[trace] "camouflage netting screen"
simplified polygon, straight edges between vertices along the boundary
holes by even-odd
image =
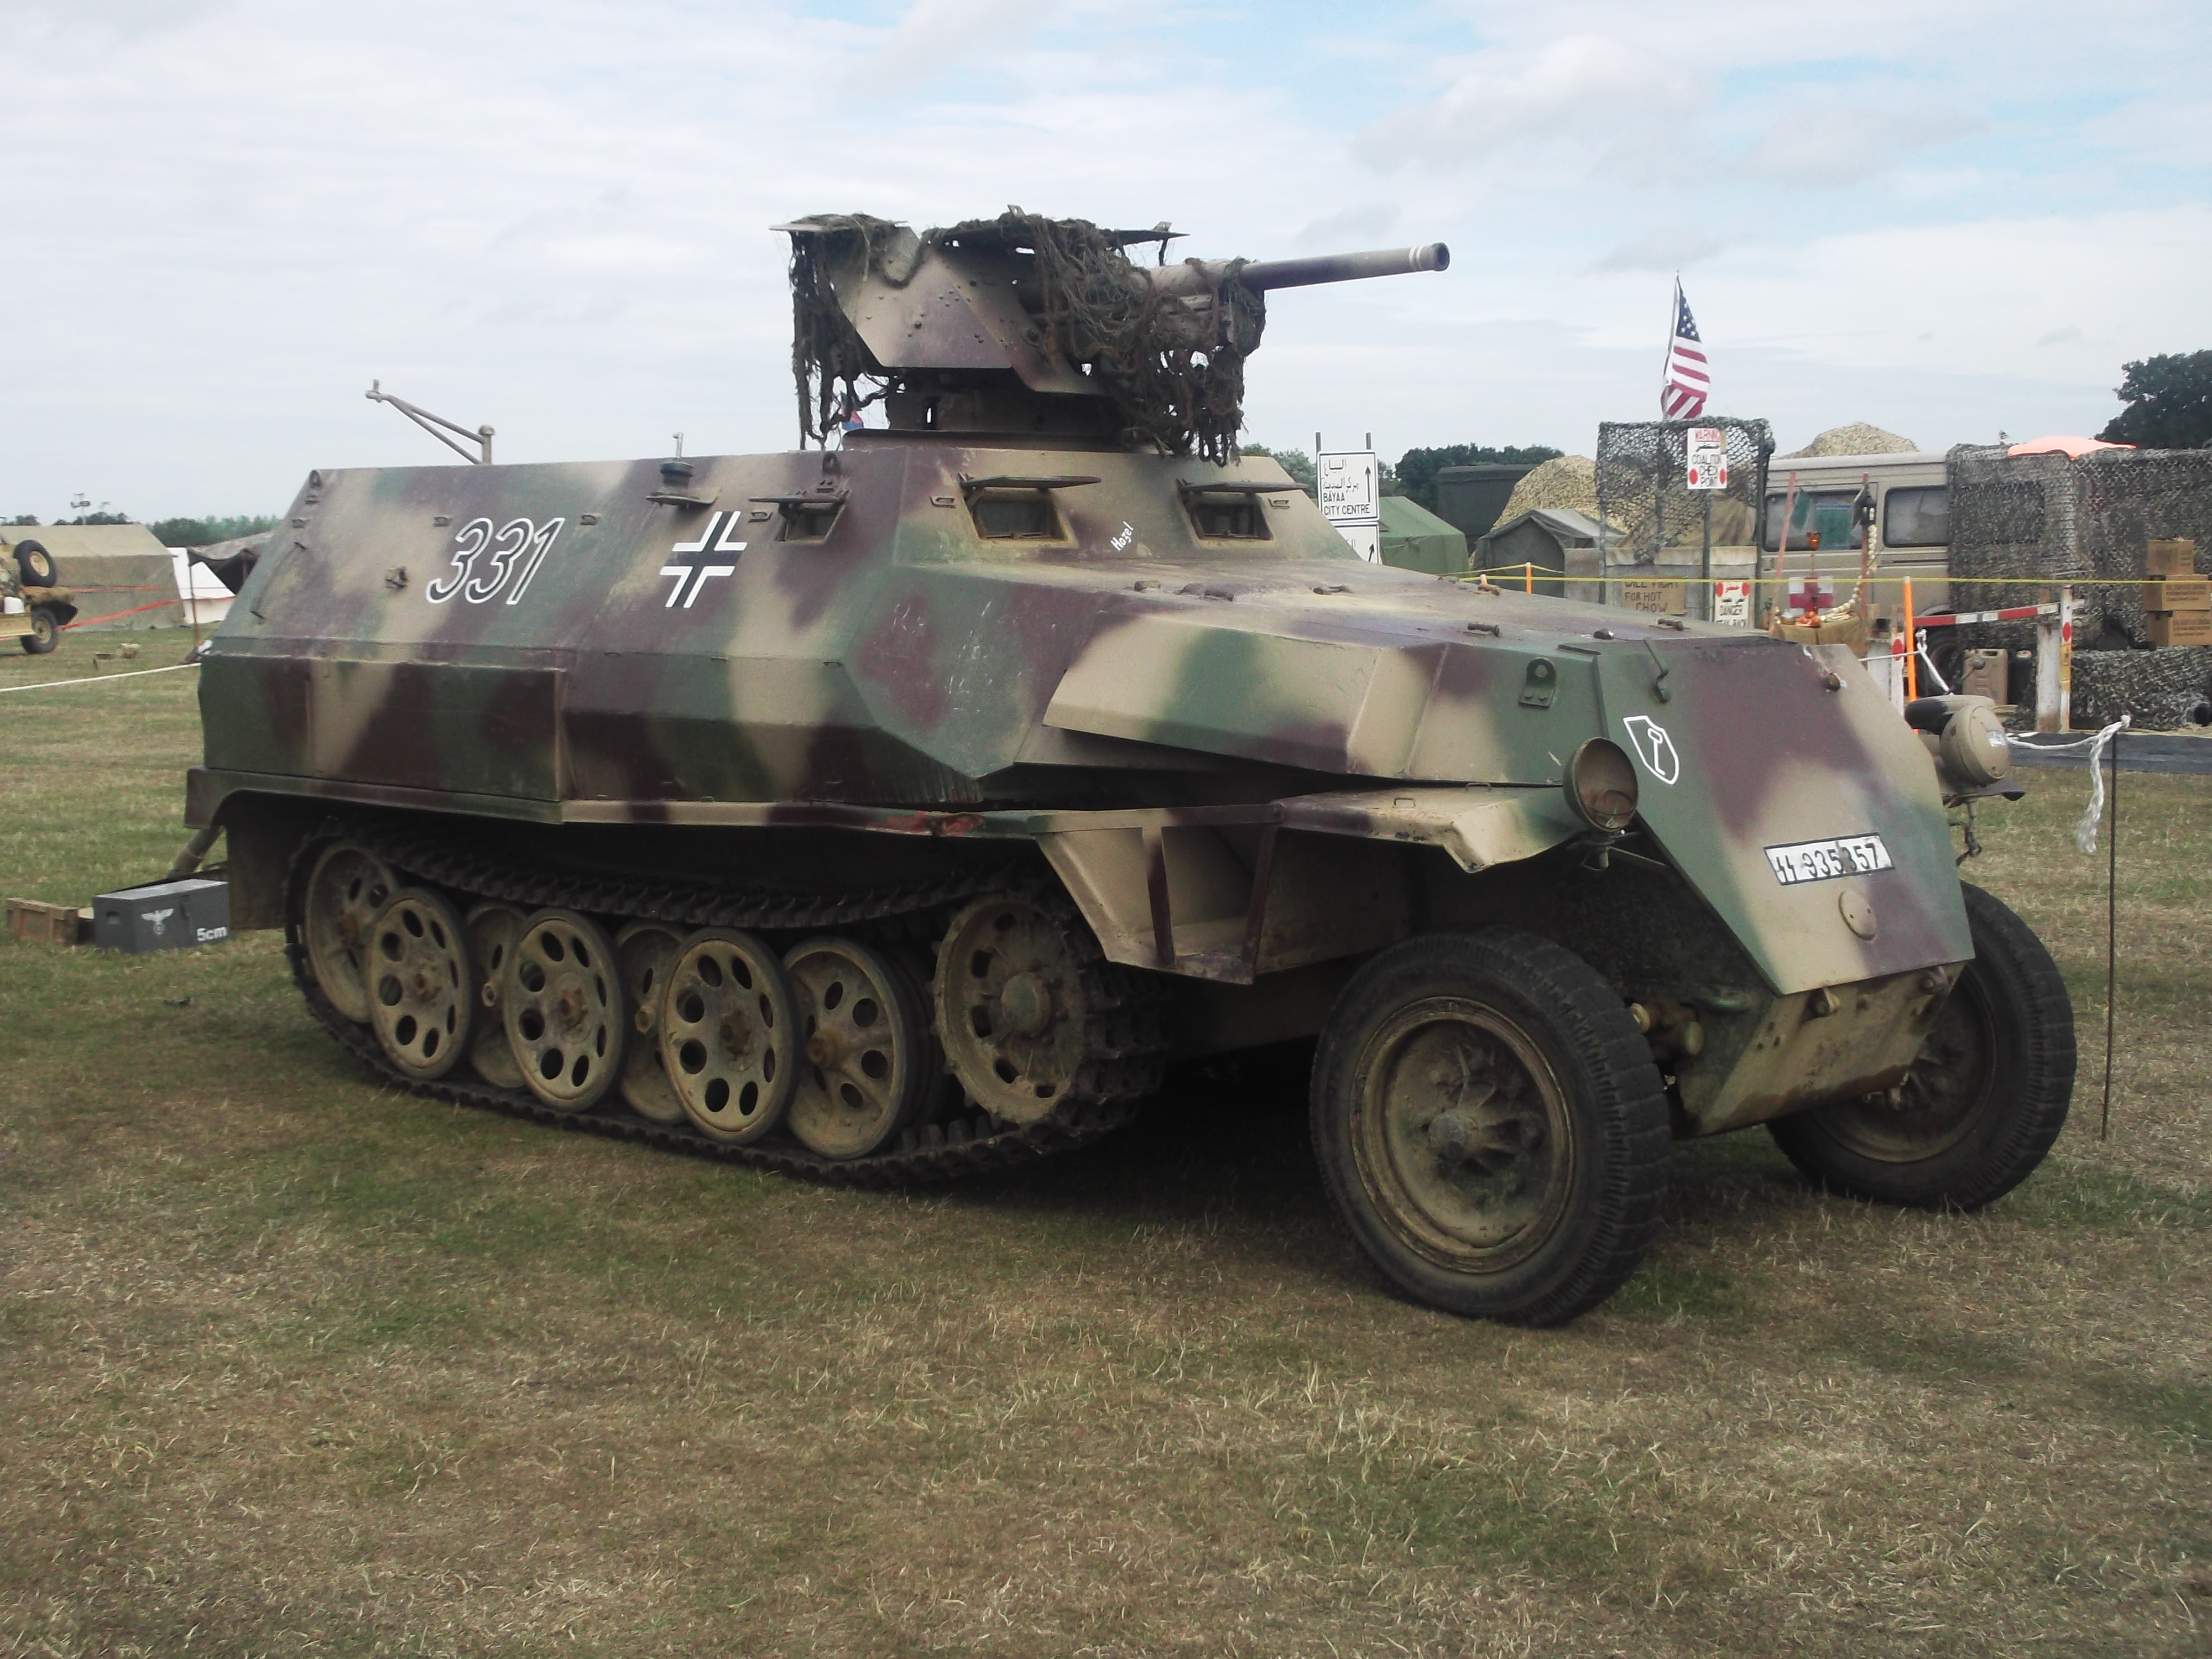
[[[1215,462],[1235,459],[1243,422],[1243,363],[1265,330],[1265,297],[1235,280],[1244,261],[1229,261],[1214,284],[1210,308],[1164,292],[1142,276],[1117,239],[1087,222],[1012,213],[926,232],[920,240],[889,222],[855,215],[837,222],[842,232],[864,240],[870,267],[896,286],[911,280],[921,247],[980,239],[1025,252],[1032,263],[1040,327],[1068,361],[1087,370],[1128,428],[1170,453],[1196,453]],[[884,376],[835,300],[813,237],[796,236],[791,266],[794,309],[793,362],[804,434],[818,439],[848,398],[858,399],[860,379]]]
[[[1711,542],[1716,547],[1753,543],[1773,437],[1768,422],[1711,416],[1691,422],[1605,422],[1600,425],[1595,476],[1600,519],[1617,532],[1617,545],[1639,563],[1658,562],[1662,548],[1698,548],[1703,542],[1708,501],[1712,513]],[[1686,481],[1688,434],[1692,428],[1717,428],[1724,434],[1730,480],[1724,492],[1691,491]]]
[[[2081,650],[2075,654],[2072,696],[2073,725],[2077,728],[2104,726],[2126,712],[2138,727],[2155,731],[2185,730],[2212,722],[2212,647],[2186,647],[2156,650]],[[2033,725],[2032,709],[2024,724]]]
[[[2197,544],[2197,570],[2212,569],[2212,451],[2106,450],[2073,460],[2062,454],[2008,456],[2002,447],[1959,446],[1948,453],[1951,594],[1954,609],[1968,611],[2025,603],[2045,596],[2019,584],[2023,578],[2075,585],[2078,639],[2083,645],[2143,643],[2147,637],[2141,590],[2131,584],[2143,576],[2148,540],[2188,537]],[[2027,644],[2030,630],[2025,625],[2008,630],[2007,643]]]

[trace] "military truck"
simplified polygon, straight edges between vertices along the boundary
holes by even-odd
[[[925,234],[855,215],[791,222],[801,449],[778,454],[313,471],[211,642],[200,681],[206,756],[188,782],[189,864],[225,833],[235,927],[280,927],[305,1000],[341,1044],[397,1086],[837,1182],[935,1179],[1079,1146],[1127,1121],[1175,1061],[1300,1040],[1315,1042],[1306,1117],[1325,1183],[1353,1237],[1405,1294],[1457,1311],[1543,1324],[1574,1317],[1623,1283],[1659,1227],[1673,1139],[1765,1125],[1802,1169],[1838,1188],[1912,1205],[1984,1205],[2030,1174],[2064,1121],[2074,1060],[2067,994],[2031,931],[1957,874],[1945,807],[2006,787],[2003,740],[1976,699],[1927,700],[1902,724],[1845,653],[1362,563],[1275,462],[1237,454],[1243,374],[1276,288],[1447,268],[1442,246],[1285,262],[1166,260],[1166,230],[1121,233],[1017,212]]]
[[[46,654],[56,649],[59,630],[78,615],[74,592],[57,586],[56,564],[40,541],[27,538],[15,540],[7,558],[0,559],[0,639],[16,638],[27,654]]]

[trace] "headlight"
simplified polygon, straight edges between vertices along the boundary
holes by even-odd
[[[2002,781],[2010,771],[2008,742],[2001,720],[1987,701],[1977,698],[1956,712],[1943,730],[1939,744],[1942,761],[1956,775],[1977,786],[1988,786]]]
[[[1638,787],[1636,773],[1627,755],[1617,745],[1604,738],[1594,738],[1583,744],[1574,756],[1565,780],[1565,790],[1571,808],[1587,823],[1601,831],[1616,832],[1626,830],[1638,811]]]

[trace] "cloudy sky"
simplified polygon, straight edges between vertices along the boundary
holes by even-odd
[[[1414,444],[1542,442],[1589,453],[1598,420],[1653,416],[1671,283],[1679,268],[1716,368],[1715,411],[1771,418],[1786,449],[1829,425],[1868,419],[1932,447],[2101,426],[2124,359],[2212,347],[2212,9],[2177,0],[1905,0],[1660,7],[1629,0],[1328,5],[1236,0],[786,0],[786,3],[481,0],[0,0],[0,191],[8,228],[0,321],[0,512],[58,516],[75,490],[138,517],[278,510],[309,466],[428,463],[445,452],[363,393],[373,379],[445,414],[495,425],[502,461],[621,456],[772,449],[794,441],[782,240],[767,225],[811,210],[864,210],[927,226],[1023,207],[1193,233],[1179,252],[1256,257],[1443,239],[1455,251],[1449,273],[1276,295],[1247,411],[1255,442]]]

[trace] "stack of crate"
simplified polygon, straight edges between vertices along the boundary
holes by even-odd
[[[2212,645],[2212,580],[2195,574],[2196,545],[2192,539],[2150,540],[2147,548],[2144,605],[2150,642],[2158,647]]]

